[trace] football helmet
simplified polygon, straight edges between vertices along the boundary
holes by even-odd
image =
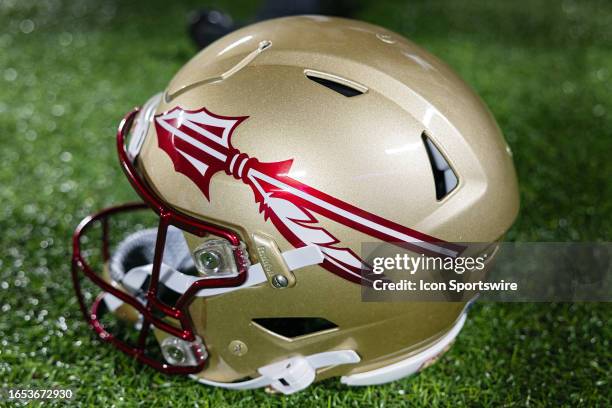
[[[125,116],[118,129],[117,146],[121,167],[144,202],[109,208],[82,221],[74,234],[73,281],[84,316],[99,336],[138,360],[165,373],[190,375],[202,383],[232,389],[266,387],[289,395],[316,381],[337,376],[346,385],[382,384],[412,374],[442,353],[457,335],[465,320],[466,302],[362,302],[361,285],[370,283],[362,243],[397,242],[415,253],[457,255],[461,242],[497,242],[511,225],[518,211],[517,182],[510,152],[493,117],[475,93],[445,64],[404,37],[377,26],[352,20],[319,16],[298,16],[265,21],[227,35],[200,52],[179,71],[165,90]],[[141,224],[114,245],[115,218],[149,208],[158,216],[156,228]],[[136,335],[123,339],[103,322],[102,315],[113,317]],[[99,267],[94,267],[95,256],[85,248],[97,228],[100,232]]]

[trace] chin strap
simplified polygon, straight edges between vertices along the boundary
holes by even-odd
[[[291,394],[307,387],[316,379],[316,369],[346,364],[358,363],[361,359],[354,350],[339,350],[319,353],[304,357],[296,356],[258,368],[260,376],[256,378],[240,382],[225,383],[209,380],[194,375],[190,376],[202,384],[231,389],[242,390],[269,387],[284,394]],[[289,270],[295,270],[323,262],[324,257],[319,247],[313,245],[294,249],[283,252],[282,256]],[[201,289],[195,296],[204,297],[218,295],[254,286],[269,281],[260,263],[249,266],[247,279],[243,284],[237,287],[228,287]],[[184,274],[163,263],[160,269],[160,283],[178,293],[184,293],[194,282],[203,278]],[[152,274],[152,264],[131,268],[123,277],[120,282],[129,292],[136,293],[141,290],[147,279]],[[102,299],[112,313],[124,304],[121,300],[107,292]],[[186,353],[190,347],[181,347]],[[185,345],[190,346],[190,342]]]
[[[360,362],[360,357],[354,350],[338,350],[314,354],[306,357],[299,356],[293,357],[261,367],[257,370],[262,376],[247,381],[228,383],[207,380],[191,374],[192,378],[203,384],[222,388],[238,390],[243,390],[259,388],[269,386],[273,389],[286,395],[291,394],[306,388],[313,382],[316,376],[316,370],[320,368],[329,367],[345,364],[354,364]]]
[[[312,245],[289,250],[282,253],[282,256],[289,269],[293,271],[308,266],[318,264],[323,262],[324,257],[319,247]],[[246,280],[242,285],[235,287],[205,288],[197,292],[196,297],[207,297],[226,293],[250,287],[266,282],[268,279],[260,263],[249,266]],[[173,291],[182,294],[195,282],[203,278],[184,274],[165,264],[162,264],[160,270],[160,282]],[[147,278],[152,272],[152,264],[149,264],[133,268],[122,278],[120,283],[129,291],[133,293],[138,292],[144,284]],[[107,293],[103,298],[106,305],[110,311],[114,311],[124,303],[114,296]]]

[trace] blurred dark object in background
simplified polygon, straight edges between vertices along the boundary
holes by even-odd
[[[251,22],[256,22],[285,16],[307,14],[314,14],[344,17],[350,17],[358,7],[358,2],[349,0],[265,0]],[[247,22],[235,22],[231,15],[216,9],[203,8],[190,13],[188,30],[190,36],[199,48],[203,48],[223,36],[247,24]]]
[[[190,13],[188,30],[191,38],[197,45],[200,49],[215,41],[217,39],[236,29],[239,25],[235,25],[231,16],[221,11],[213,9],[201,9]]]

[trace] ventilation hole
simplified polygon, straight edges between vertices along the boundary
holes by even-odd
[[[289,338],[292,338],[331,329],[339,327],[337,325],[330,321],[323,318],[313,317],[314,318],[304,317],[289,317],[285,318],[263,318],[253,319],[253,322],[269,331],[281,336]]]
[[[315,77],[308,76],[309,79],[322,85],[326,87],[347,97],[351,97],[363,94],[360,91],[345,85],[326,79]]]
[[[432,141],[423,132],[422,136],[431,166],[434,179],[436,194],[436,199],[440,200],[450,193],[458,184],[458,178],[442,154]]]
[[[312,70],[305,70],[304,72],[307,78],[328,88],[347,97],[352,97],[360,95],[368,91],[367,87],[352,81],[334,75]]]
[[[279,380],[283,385],[288,387],[289,385],[289,384],[284,378],[280,378]]]

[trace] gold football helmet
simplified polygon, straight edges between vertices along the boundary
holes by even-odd
[[[314,381],[337,376],[347,385],[381,384],[414,373],[443,352],[459,332],[465,320],[465,302],[362,302],[360,284],[368,282],[361,244],[368,242],[397,242],[416,253],[457,254],[457,242],[496,242],[508,230],[518,211],[517,184],[510,151],[489,111],[475,94],[441,61],[396,33],[364,22],[319,16],[298,16],[266,21],[235,31],[200,52],[178,72],[165,90],[126,116],[119,128],[117,140],[120,162],[129,180],[145,202],[106,209],[84,220],[74,233],[73,280],[85,317],[100,337],[152,367],[171,374],[189,374],[202,383],[233,389],[268,387],[287,394],[301,390]],[[149,207],[158,215],[158,227],[132,232],[111,249],[113,217]],[[83,248],[85,235],[100,224],[103,266],[96,270]],[[132,342],[125,341],[103,324],[104,311],[138,332]],[[92,282],[101,294],[90,298],[82,287]]]

